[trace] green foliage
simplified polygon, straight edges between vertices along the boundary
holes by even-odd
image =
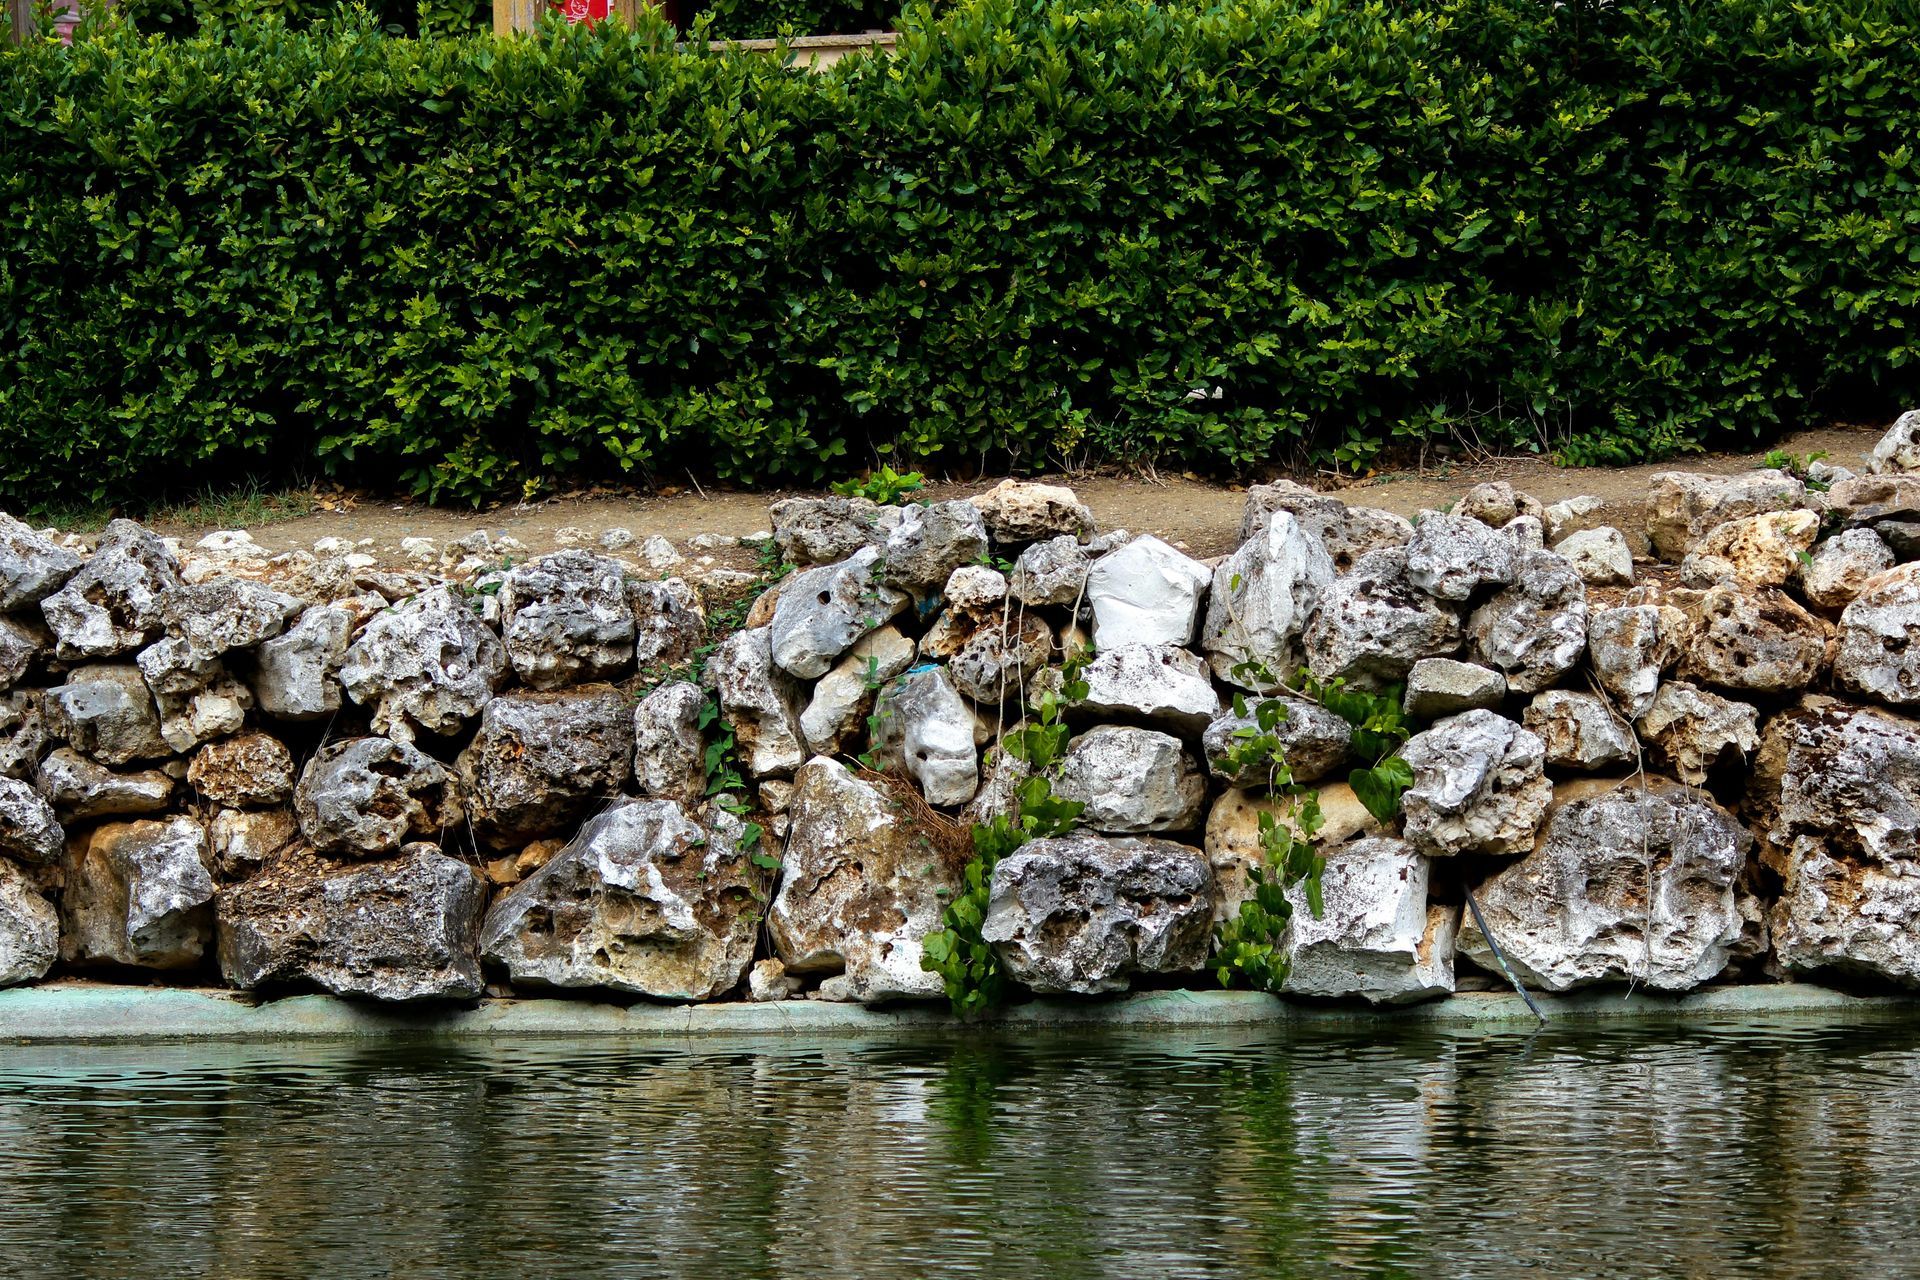
[[[713,0],[704,10],[713,16],[713,37],[734,39],[767,38],[781,35],[836,34],[859,33],[872,29],[889,30],[900,6],[896,0]]]
[[[1829,457],[1825,451],[1814,451],[1800,456],[1786,450],[1775,449],[1766,453],[1761,464],[1763,468],[1779,470],[1792,475],[1801,480],[1811,491],[1826,492],[1831,486],[1827,483],[1811,478],[1812,465]]]
[[[1404,685],[1393,685],[1378,693],[1350,688],[1342,677],[1326,683],[1316,681],[1304,667],[1296,673],[1297,689],[1352,725],[1352,751],[1367,763],[1350,770],[1347,780],[1362,804],[1377,821],[1388,824],[1399,812],[1401,796],[1413,782],[1411,767],[1394,752],[1412,735],[1403,713]]]
[[[889,465],[884,465],[861,478],[836,482],[831,486],[834,493],[843,496],[864,498],[882,505],[896,504],[904,494],[920,489],[925,483],[923,474],[917,472],[899,473]]]
[[[1565,461],[1616,461],[1752,440],[1827,415],[1872,418],[1920,397],[1911,333],[1920,322],[1920,43],[1896,0],[1544,3],[1534,0],[1293,0],[1111,5],[1089,0],[967,0],[905,12],[898,52],[813,75],[762,55],[687,47],[657,17],[520,38],[390,39],[408,15],[244,17],[153,40],[111,21],[69,49],[44,41],[0,52],[0,505],[119,502],[286,470],[473,502],[573,479],[701,472],[727,481],[821,483],[861,456],[987,469],[1117,457],[1231,472],[1289,456],[1353,467],[1436,438],[1554,451]]]
[[[1239,913],[1216,926],[1215,976],[1224,988],[1241,981],[1256,989],[1279,994],[1290,968],[1283,940],[1293,909],[1285,890],[1300,884],[1310,909],[1317,918],[1323,910],[1320,875],[1325,863],[1314,848],[1313,839],[1323,824],[1317,792],[1307,791],[1294,798],[1282,820],[1267,810],[1259,813],[1257,838],[1262,862],[1248,870],[1253,892],[1241,905]]]

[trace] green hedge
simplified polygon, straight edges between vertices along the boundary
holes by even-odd
[[[1920,59],[1902,3],[1767,0],[1552,6],[1524,0],[1251,0],[1217,5],[966,0],[938,18],[910,10],[898,56],[811,76],[764,57],[675,50],[665,27],[410,42],[347,23],[297,32],[266,22],[174,41],[110,30],[74,46],[0,52],[0,502],[125,499],[245,473],[319,471],[461,499],[516,494],[560,476],[693,472],[744,481],[817,481],[893,455],[985,468],[1120,456],[1233,472],[1283,457],[1365,462],[1382,446],[1440,438],[1556,449],[1575,462],[1652,456],[1701,443],[1743,443],[1835,413],[1884,414],[1917,398],[1911,339],[1920,287],[1920,200],[1915,197]]]

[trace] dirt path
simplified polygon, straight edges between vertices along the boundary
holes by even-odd
[[[641,539],[657,533],[680,545],[700,533],[738,536],[767,529],[766,506],[786,493],[689,491],[574,497],[478,512],[396,503],[359,502],[347,511],[324,511],[251,529],[257,541],[275,552],[310,547],[320,538],[371,539],[367,551],[383,558],[398,557],[401,539],[418,536],[444,543],[480,528],[512,535],[537,554],[577,540],[592,545],[603,532],[621,527]],[[1504,458],[1484,465],[1387,474],[1339,487],[1340,496],[1352,504],[1378,507],[1409,516],[1422,509],[1444,507],[1477,483],[1500,478],[1548,503],[1585,493],[1604,499],[1607,521],[1632,532],[1644,527],[1646,482],[1655,472],[1678,469],[1731,473],[1759,466],[1763,453],[1696,456],[1663,463],[1607,469],[1565,469],[1535,458]],[[1154,533],[1201,557],[1224,553],[1236,544],[1245,490],[1172,475],[1151,481],[1133,476],[1045,477],[1071,486],[1092,507],[1101,527]],[[1824,452],[1837,465],[1857,468],[1885,427],[1838,427],[1798,434],[1779,446],[1794,453]],[[991,481],[928,486],[913,496],[935,500],[968,496],[990,487]],[[161,531],[192,541],[215,526],[157,522]]]

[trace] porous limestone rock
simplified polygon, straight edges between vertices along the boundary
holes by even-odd
[[[1517,491],[1508,481],[1496,480],[1479,484],[1468,490],[1454,510],[1455,515],[1475,520],[1494,528],[1499,528],[1524,515],[1541,518],[1545,508],[1531,495]]]
[[[568,833],[587,812],[615,798],[626,787],[635,750],[634,715],[625,696],[606,684],[543,692],[513,692],[494,698],[484,709],[477,734],[458,760],[463,803],[476,839],[494,848],[516,847],[535,839]]]
[[[1573,534],[1587,529],[1605,527],[1595,522],[1606,505],[1604,499],[1591,495],[1578,495],[1546,506],[1542,514],[1544,533],[1549,544],[1557,544]]]
[[[60,858],[66,836],[54,808],[34,787],[18,779],[0,777],[0,854],[30,863],[50,863]]]
[[[1170,645],[1148,646],[1131,645],[1097,652],[1080,672],[1088,693],[1072,707],[1075,716],[1136,722],[1190,736],[1202,732],[1220,712],[1220,698],[1212,683],[1206,662],[1186,649]]]
[[[966,564],[954,568],[948,576],[943,589],[944,603],[947,612],[957,612],[974,619],[985,620],[1004,615],[1003,606],[1008,594],[1008,585],[1006,576],[990,566],[978,564]]]
[[[1257,534],[1215,567],[1201,642],[1215,672],[1224,680],[1250,689],[1269,688],[1295,671],[1302,662],[1302,638],[1308,622],[1334,577],[1334,565],[1322,542],[1285,511],[1273,512]]]
[[[1528,694],[1551,686],[1576,666],[1585,650],[1588,615],[1584,581],[1568,560],[1551,552],[1535,551],[1521,556],[1513,582],[1480,605],[1468,619],[1467,634],[1476,660],[1503,673],[1511,690]]]
[[[161,600],[168,590],[180,585],[178,562],[157,536],[130,520],[116,519],[108,525],[92,557],[57,590],[40,601],[41,610],[56,638],[56,655],[64,661],[111,657],[137,649],[155,639],[162,625]]]
[[[1205,966],[1211,946],[1215,888],[1206,857],[1198,850],[1166,840],[1139,837],[1112,838],[1078,833],[1033,841],[998,862],[992,874],[989,907],[981,930],[1013,980],[1040,994],[1094,994],[1126,990],[1134,974],[1191,972]]]
[[[1835,483],[1822,497],[1830,517],[1846,528],[1876,527],[1884,524],[1920,521],[1920,476],[1899,474],[1855,476]]]
[[[253,704],[251,692],[227,672],[223,665],[218,665],[204,687],[189,693],[154,692],[154,703],[159,714],[161,736],[175,753],[189,753],[199,745],[240,731]]]
[[[384,738],[368,737],[328,743],[306,763],[294,792],[294,807],[302,833],[318,852],[365,858],[390,854],[411,838],[438,839],[442,831],[460,822],[461,810],[455,783],[439,763],[412,746]]]
[[[257,871],[275,855],[293,846],[299,839],[298,823],[290,807],[254,810],[220,809],[214,813],[207,827],[208,843],[216,871],[227,882],[242,879]]]
[[[1817,609],[1841,610],[1856,598],[1869,580],[1894,567],[1897,559],[1888,544],[1873,529],[1848,529],[1816,545],[1809,560],[1797,566],[1795,583],[1805,599]]]
[[[1650,482],[1647,532],[1656,555],[1668,561],[1680,561],[1701,538],[1725,522],[1776,511],[1788,511],[1804,506],[1807,495],[1803,482],[1784,471],[1763,469],[1736,475],[1722,476],[1683,472],[1667,472],[1654,475]]]
[[[857,778],[839,762],[817,755],[796,774],[781,884],[767,917],[774,949],[790,974],[843,974],[849,998],[868,1003],[940,997],[945,990],[939,975],[920,968],[925,935],[939,928],[945,903],[961,889],[960,864],[967,851],[937,846],[906,807],[880,786]]]
[[[1064,487],[1006,479],[985,493],[968,500],[980,510],[994,542],[1003,546],[1027,544],[1064,535],[1080,538],[1091,536],[1098,530],[1092,514],[1072,490]]]
[[[56,911],[26,874],[0,858],[0,988],[36,981],[46,976],[59,954],[59,919]]]
[[[1699,786],[1718,765],[1736,763],[1757,746],[1757,711],[1749,704],[1735,702],[1676,679],[1660,685],[1646,712],[1636,719],[1636,728],[1655,762],[1686,784]]]
[[[1416,662],[1424,658],[1449,656],[1459,648],[1462,624],[1456,611],[1411,584],[1405,551],[1395,548],[1368,553],[1323,593],[1321,603],[1304,636],[1308,665],[1315,679],[1325,682],[1343,678],[1359,688],[1378,689],[1404,680]]]
[[[799,728],[808,749],[816,755],[839,755],[863,735],[879,689],[912,665],[916,645],[896,628],[887,625],[861,638],[827,674],[814,685],[810,700],[799,718]]]
[[[948,501],[907,508],[884,542],[881,554],[880,579],[890,585],[904,588],[916,595],[924,595],[944,585],[954,570],[979,560],[989,552],[987,526],[979,508],[966,501]]]
[[[1206,799],[1205,779],[1178,739],[1154,730],[1122,726],[1101,726],[1074,737],[1068,744],[1053,790],[1060,798],[1085,805],[1078,822],[1093,830],[1114,834],[1194,830],[1200,827]]]
[[[929,803],[940,806],[962,806],[974,796],[979,780],[974,715],[956,689],[946,669],[915,668],[891,681],[880,691],[875,711],[878,723],[871,742],[877,767],[898,767],[914,779]]]
[[[1637,720],[1648,712],[1661,685],[1662,678],[1683,654],[1689,625],[1686,615],[1677,608],[1651,604],[1626,606],[1595,610],[1589,618],[1587,639],[1588,661],[1600,686],[1616,700],[1625,716]]]
[[[632,775],[641,796],[677,800],[689,805],[697,802],[705,787],[703,735],[699,721],[707,696],[696,684],[684,680],[663,684],[646,695],[634,708],[632,726],[634,745]]]
[[[70,962],[176,970],[198,963],[212,937],[214,888],[205,833],[200,823],[186,816],[104,824],[67,848],[66,888],[62,898],[62,958]]]
[[[77,554],[60,546],[11,515],[0,513],[0,613],[34,605],[58,590],[82,567],[83,561]]]
[[[47,647],[48,635],[36,619],[23,615],[16,617],[0,616],[0,692],[4,692],[20,681]]]
[[[1681,564],[1681,582],[1693,587],[1709,587],[1722,582],[1752,588],[1784,586],[1801,566],[1801,557],[1809,554],[1819,534],[1820,518],[1813,510],[1777,511],[1728,521],[1710,530],[1692,546]]]
[[[1523,726],[1542,739],[1546,763],[1550,768],[1589,771],[1632,765],[1638,757],[1628,724],[1616,718],[1604,699],[1593,694],[1557,689],[1538,692],[1523,713]]]
[[[24,690],[0,697],[0,776],[26,780],[34,776],[47,741],[43,713],[44,695],[38,690]]]
[[[742,759],[753,778],[790,774],[804,762],[805,756],[795,706],[799,692],[793,680],[773,663],[769,627],[740,631],[724,639],[709,659],[705,669],[705,683],[714,690],[727,723],[733,727]]]
[[[1867,471],[1871,474],[1905,473],[1920,472],[1920,410],[1910,410],[1900,415],[1871,451],[1867,460]]]
[[[989,621],[964,642],[949,661],[949,669],[956,687],[965,695],[988,707],[1007,701],[1023,701],[1028,684],[1044,666],[1053,649],[1053,630],[1038,616],[1021,612],[1001,621]]]
[[[250,683],[258,709],[264,714],[289,721],[305,721],[330,717],[340,708],[341,692],[338,676],[345,659],[353,626],[353,614],[346,606],[331,604],[310,607],[282,634],[260,644],[255,651]]]
[[[412,597],[371,618],[348,649],[339,678],[354,703],[372,708],[371,729],[402,742],[412,742],[416,728],[437,734],[451,734],[476,715],[505,680],[508,667],[504,645],[448,586],[439,586]]]
[[[1745,827],[1703,793],[1654,778],[1645,788],[1631,782],[1556,806],[1533,852],[1477,888],[1475,896],[1488,928],[1517,976],[1528,985],[1557,992],[1603,981],[1629,981],[1658,991],[1685,992],[1723,972],[1743,928],[1734,886],[1752,841]],[[1477,924],[1469,916],[1460,930],[1459,950],[1489,973],[1500,969]]]
[[[1205,852],[1216,881],[1216,921],[1236,917],[1242,904],[1252,896],[1251,868],[1264,865],[1266,855],[1260,843],[1260,820],[1265,814],[1300,838],[1309,838],[1299,825],[1299,801],[1296,797],[1229,788],[1215,800],[1209,812],[1204,837]],[[1323,850],[1335,848],[1355,837],[1382,835],[1381,824],[1364,806],[1347,783],[1325,783],[1315,788],[1323,825],[1310,838]]]
[[[802,567],[839,561],[868,546],[878,546],[903,515],[898,507],[881,507],[866,498],[827,496],[793,498],[774,503],[769,510],[774,543],[784,561]]]
[[[1476,709],[1498,709],[1504,701],[1508,688],[1505,674],[1477,664],[1446,658],[1426,658],[1415,661],[1407,676],[1402,710],[1411,718],[1430,721]]]
[[[170,588],[161,596],[160,616],[164,637],[140,653],[136,661],[156,694],[186,694],[207,688],[222,675],[220,659],[235,650],[253,647],[280,635],[304,605],[299,598],[251,581],[221,576],[198,583]]]
[[[1567,560],[1588,586],[1630,585],[1634,580],[1634,569],[1631,549],[1623,533],[1609,525],[1575,531],[1553,545],[1553,551]]]
[[[1400,752],[1415,779],[1402,798],[1405,838],[1418,850],[1433,857],[1472,853],[1509,854],[1527,849],[1551,799],[1552,787],[1544,775],[1544,745],[1536,734],[1490,710],[1475,710],[1444,720],[1410,739]]]
[[[824,675],[834,662],[861,638],[901,612],[910,602],[906,593],[878,582],[881,555],[877,548],[863,548],[845,561],[796,573],[779,595],[770,628],[771,655],[776,666],[798,678],[811,679]]]
[[[165,757],[170,751],[161,733],[159,713],[150,690],[136,667],[126,664],[94,664],[70,670],[65,684],[47,690],[43,708],[47,735],[68,745],[104,765],[121,766],[136,760]]]
[[[1087,577],[1087,598],[1093,612],[1092,638],[1097,649],[1104,650],[1130,645],[1187,645],[1193,638],[1195,625],[1211,575],[1204,566],[1150,534],[1136,539],[1095,561]]]
[[[294,765],[290,752],[279,740],[261,732],[252,732],[203,746],[195,755],[187,771],[187,781],[201,797],[217,805],[233,808],[263,808],[283,804],[291,795],[294,784]]]
[[[504,651],[521,682],[538,691],[618,677],[634,660],[636,632],[625,567],[617,560],[573,548],[550,554],[506,571],[499,590]]]
[[[1739,693],[1780,694],[1804,689],[1818,677],[1824,665],[1830,629],[1827,623],[1813,616],[1780,590],[1722,585],[1705,592],[1687,609],[1690,624],[1680,671],[1685,678]]]
[[[487,890],[477,871],[425,844],[414,844],[387,861],[345,866],[300,851],[288,852],[252,878],[219,892],[217,910],[219,964],[225,980],[242,990],[291,983],[312,985],[332,994],[391,1002],[475,998],[485,990],[477,947],[477,933]]]
[[[1317,781],[1347,761],[1351,747],[1352,728],[1343,718],[1302,697],[1245,698],[1246,716],[1228,709],[1209,723],[1202,736],[1202,747],[1210,772],[1235,787],[1267,786],[1272,772],[1264,759],[1230,761],[1231,756],[1248,754],[1241,748],[1264,737],[1274,738],[1292,782],[1305,784]],[[1261,708],[1268,701],[1276,702],[1281,716],[1268,731],[1259,725]]]
[[[1521,545],[1516,537],[1464,516],[1428,511],[1421,514],[1406,548],[1406,574],[1413,586],[1439,600],[1464,602],[1482,588],[1513,583],[1520,566]]]
[[[697,590],[680,577],[658,581],[629,583],[629,600],[633,611],[635,628],[634,660],[643,676],[665,669],[681,667],[691,662],[705,639],[706,619]]]
[[[1031,545],[1021,552],[1015,563],[1009,581],[1009,588],[1014,598],[1027,606],[1071,605],[1082,596],[1092,560],[1073,535],[1063,534]]]
[[[1835,679],[1842,688],[1894,705],[1920,704],[1920,561],[1901,565],[1869,580],[1841,615],[1839,643],[1834,662]]]
[[[163,812],[167,807],[174,788],[174,779],[158,769],[119,774],[64,747],[51,752],[40,764],[36,788],[52,805],[63,823],[100,818]]]
[[[1291,481],[1283,480],[1249,487],[1240,534],[1243,543],[1259,535],[1270,514],[1281,510],[1291,515],[1305,530],[1320,539],[1338,572],[1347,572],[1361,556],[1376,550],[1403,547],[1412,535],[1412,525],[1404,517],[1373,508],[1355,507]]]
[[[1370,837],[1328,849],[1321,879],[1322,912],[1312,912],[1303,886],[1291,886],[1284,892],[1292,907],[1285,943],[1290,966],[1282,989],[1293,995],[1333,999],[1361,998],[1375,1005],[1404,1004],[1453,992],[1454,981],[1452,958],[1460,908],[1428,904],[1430,861],[1405,842],[1391,837]]]

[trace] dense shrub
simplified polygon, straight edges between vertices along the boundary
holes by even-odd
[[[895,453],[947,465],[1122,456],[1233,470],[1289,455],[1363,462],[1381,445],[1466,437],[1604,461],[1753,438],[1855,407],[1882,413],[1913,397],[1920,238],[1914,147],[1920,62],[1902,6],[1879,0],[1549,5],[1528,0],[1252,0],[1208,6],[968,0],[938,18],[910,10],[898,55],[813,76],[759,56],[675,49],[661,24],[515,39],[395,40],[351,22],[296,32],[262,21],[171,42],[111,30],[76,45],[0,52],[0,502],[117,498],[239,471],[316,468],[460,499],[511,493],[559,474],[693,470],[740,480],[816,480]]]

